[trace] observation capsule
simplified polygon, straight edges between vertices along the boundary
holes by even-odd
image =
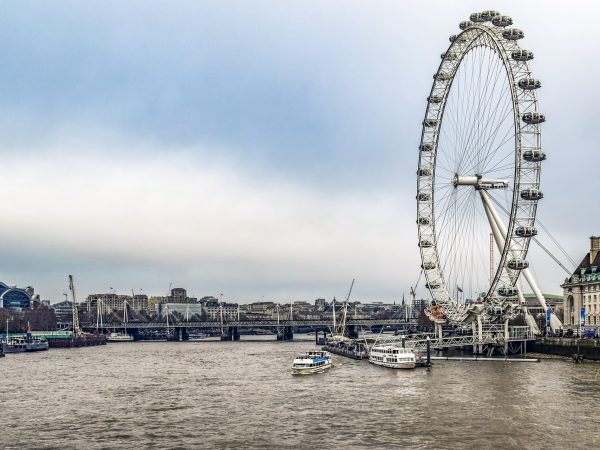
[[[422,144],[419,146],[419,150],[422,152],[429,152],[433,150],[433,145],[431,144]]]
[[[430,282],[432,283],[426,283],[425,286],[428,289],[438,289],[440,286],[440,284],[435,282]]]
[[[505,39],[510,40],[518,40],[523,38],[525,33],[521,30],[514,28],[510,29],[505,29],[502,33],[502,35]]]
[[[436,264],[433,262],[426,262],[421,265],[422,269],[427,270],[431,270],[436,268]]]
[[[515,229],[515,234],[519,237],[533,237],[537,235],[538,233],[536,228],[529,226],[520,226]]]
[[[542,114],[538,112],[528,112],[524,114],[523,113],[522,120],[527,124],[539,124],[545,122],[545,116]]]
[[[438,122],[438,120],[436,119],[426,119],[422,122],[425,127],[432,128],[437,126]]]
[[[421,192],[417,194],[416,198],[419,202],[420,201],[426,202],[431,200],[431,196],[430,193],[426,192]]]
[[[523,78],[518,81],[518,84],[519,88],[526,90],[533,90],[537,89],[541,87],[541,83],[539,80],[532,78]]]
[[[483,11],[481,14],[481,18],[485,21],[492,21],[494,17],[499,16],[500,16],[500,13],[498,11],[490,10],[486,10],[488,11]]]
[[[520,49],[515,51],[514,50],[511,54],[512,60],[523,62],[528,61],[534,58],[534,53],[528,50]]]
[[[430,218],[425,216],[421,216],[417,219],[417,223],[420,225],[429,225],[431,222]]]
[[[543,198],[543,192],[535,188],[528,188],[530,189],[525,189],[520,192],[520,197],[525,200],[530,200],[535,201],[539,200]]]
[[[461,30],[465,30],[470,27],[474,25],[474,23],[470,21],[462,21],[461,23],[460,21],[459,27]]]
[[[536,149],[529,149],[531,150],[527,150],[523,151],[523,158],[525,161],[532,162],[538,162],[543,161],[546,159],[546,155],[542,150]]]
[[[445,52],[440,55],[441,59],[446,60],[456,60],[457,58],[457,57],[456,53],[452,52]]]
[[[438,96],[429,96],[427,99],[429,103],[433,103],[437,104],[442,102],[443,98],[444,97]]]
[[[518,291],[516,287],[510,286],[505,286],[498,289],[498,294],[503,297],[513,297],[517,295]]]
[[[430,168],[420,168],[419,170],[418,168],[417,175],[420,176],[431,176],[432,172]]]
[[[477,13],[472,13],[469,18],[471,20],[469,21],[481,23],[486,21],[486,20],[481,12],[475,12]]]
[[[510,16],[502,15],[498,15],[492,18],[492,24],[497,27],[503,28],[507,26],[509,26],[513,24],[512,18]]]
[[[508,261],[507,265],[510,269],[515,270],[522,270],[528,267],[529,267],[529,265],[528,261],[520,259],[515,258]]]
[[[456,35],[451,35],[449,39],[451,43],[458,42],[458,43],[462,43],[466,42],[466,39],[464,37],[460,37],[460,38]]]
[[[431,241],[427,240],[421,240],[419,243],[419,247],[422,248],[429,248],[433,247],[433,243]]]

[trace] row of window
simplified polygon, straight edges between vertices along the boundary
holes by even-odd
[[[595,316],[589,316],[585,318],[585,325],[600,325],[600,318]]]

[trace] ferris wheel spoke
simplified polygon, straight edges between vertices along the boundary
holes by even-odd
[[[480,155],[485,143],[490,139],[491,135],[487,132],[490,125],[494,123],[495,117],[498,110],[497,105],[491,116],[484,125],[482,130],[479,128],[479,124],[472,123],[472,128],[473,132],[470,134],[465,151],[465,156],[461,161],[461,165],[465,158],[470,159],[476,155]],[[483,111],[479,110],[477,111],[478,117],[484,117],[488,116],[487,112],[493,101],[493,95],[489,95],[487,89],[480,97],[485,100],[483,103],[484,104]],[[502,71],[497,69],[494,81],[494,88]],[[474,165],[475,166],[480,162],[477,158]],[[502,98],[500,94],[499,100]]]
[[[486,157],[482,163],[483,168],[484,167],[491,163],[496,156],[505,146],[509,141],[514,141],[515,137],[514,131],[512,128],[508,128],[501,140],[499,145],[492,149],[488,149]],[[505,115],[506,118],[513,113],[510,109]],[[498,133],[500,126],[494,132],[494,140]],[[511,147],[511,151],[514,157],[514,151]]]
[[[492,150],[491,151],[490,147],[496,140],[499,130],[504,126],[508,126],[506,123],[508,117],[512,115],[512,108],[510,104],[503,109],[501,118],[493,131],[489,133],[488,138],[486,142],[486,150],[481,151],[485,155],[480,163],[482,165],[478,168],[482,169],[495,155],[504,145],[504,138],[511,134],[512,132],[512,137],[514,137],[514,131],[512,128],[508,128],[503,138],[501,143]],[[469,169],[472,170],[476,170],[476,166],[474,166]]]
[[[471,124],[467,127],[470,131],[466,139],[461,147],[462,153],[459,163],[460,164],[464,158],[465,153],[469,152],[472,149],[470,144],[479,127],[479,123],[478,122],[480,115],[482,105],[485,95],[480,95],[482,74],[481,74],[482,64],[476,64],[472,64],[472,67],[478,65],[479,67],[475,92],[472,92],[472,98],[478,98],[478,102],[476,108],[473,102],[469,112],[468,119],[464,122]],[[488,84],[487,85],[491,65],[493,60],[489,59],[488,64],[488,69],[486,72],[486,79],[484,84],[487,88]]]

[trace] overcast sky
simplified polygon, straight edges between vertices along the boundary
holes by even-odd
[[[548,158],[542,172],[543,199],[537,215],[578,262],[588,248],[590,234],[600,234],[599,182],[599,96],[594,87],[600,76],[599,5],[595,2],[505,1],[501,2],[299,1],[3,1],[0,23],[0,144],[2,155],[0,194],[2,199],[0,279],[10,285],[33,285],[41,296],[58,302],[66,288],[68,274],[75,274],[80,299],[92,292],[143,290],[146,294],[164,294],[172,283],[198,296],[223,294],[225,301],[290,300],[343,297],[355,277],[354,300],[398,302],[416,281],[420,271],[415,218],[415,177],[422,118],[440,54],[449,46],[448,37],[471,12],[494,7],[511,16],[526,35],[521,45],[534,51],[533,71],[543,81],[539,108],[547,117],[542,139]],[[531,259],[544,292],[557,293],[566,273],[535,249]],[[422,283],[417,294],[426,296]]]

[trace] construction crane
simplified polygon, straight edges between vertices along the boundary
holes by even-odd
[[[72,318],[73,336],[80,336],[81,332],[79,324],[79,320],[78,313],[76,296],[74,284],[74,280],[73,275],[69,275],[69,290],[71,291],[72,299]]]

